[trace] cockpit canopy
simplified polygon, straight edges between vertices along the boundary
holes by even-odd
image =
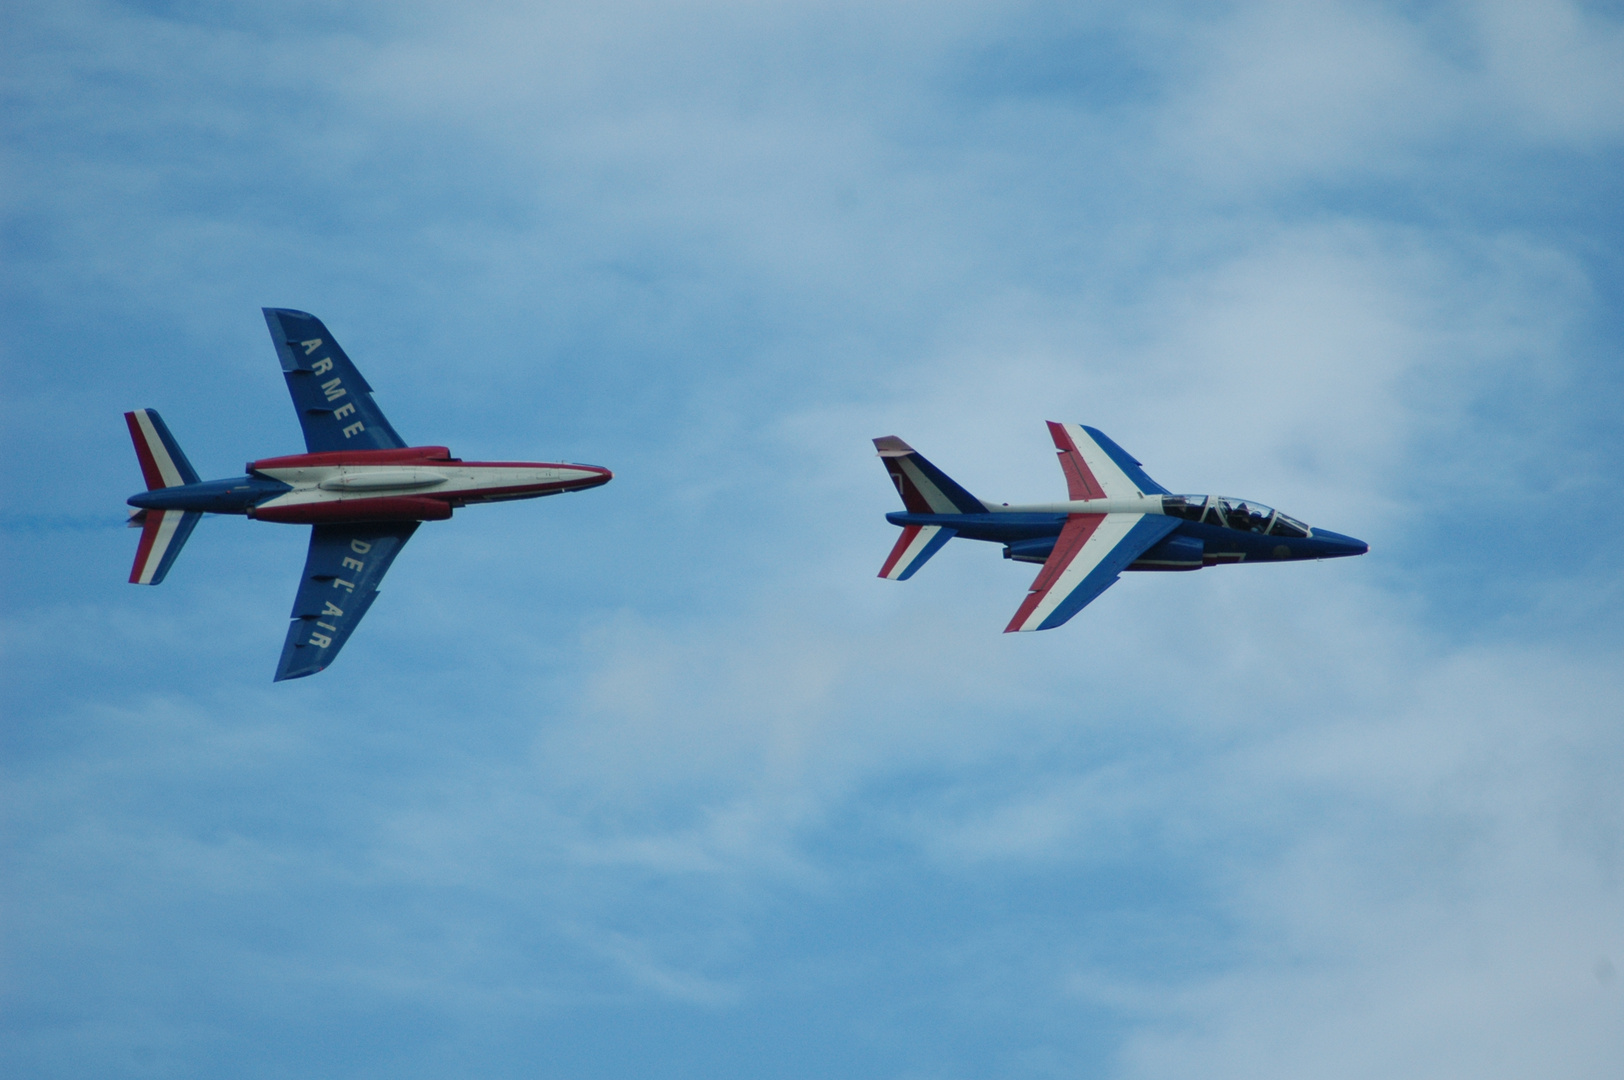
[[[1255,533],[1303,539],[1310,535],[1309,526],[1258,502],[1228,497],[1214,497],[1198,495],[1163,496],[1163,513],[1169,516]]]

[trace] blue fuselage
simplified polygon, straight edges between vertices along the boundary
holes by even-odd
[[[1198,521],[1180,520],[1178,527],[1129,566],[1128,570],[1194,570],[1204,566],[1230,562],[1310,560],[1360,555],[1368,551],[1368,545],[1358,539],[1321,529],[1311,529],[1307,537],[1267,534]],[[955,530],[958,537],[1004,544],[1004,558],[1039,563],[1047,559],[1069,515],[1062,513],[1003,512],[978,514],[926,514],[895,511],[886,515],[888,521],[897,526],[941,526]]]
[[[292,490],[291,485],[266,477],[249,474],[244,476],[159,488],[140,493],[126,500],[130,506],[152,510],[175,510],[223,514],[245,514],[251,507]]]

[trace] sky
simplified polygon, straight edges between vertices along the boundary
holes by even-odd
[[[0,11],[4,537],[0,1071],[12,1077],[769,1077],[980,1078],[1617,1077],[1624,1068],[1624,590],[1618,570],[1624,506],[1608,494],[1624,463],[1624,6],[1606,2],[494,3],[16,0]],[[476,460],[568,460],[612,467],[613,484],[569,497],[462,510],[417,532],[337,663],[312,679],[271,683],[307,540],[303,527],[207,518],[158,589],[125,583],[135,546],[122,501],[143,486],[120,412],[156,408],[206,479],[303,446],[259,307],[314,311],[346,348],[402,436]],[[1252,497],[1372,545],[1364,558],[1126,577],[1061,630],[1002,635],[1034,572],[986,544],[952,543],[908,583],[878,581],[896,498],[868,439],[900,434],[971,491],[998,502],[1061,497],[1046,419],[1101,427],[1171,490]]]

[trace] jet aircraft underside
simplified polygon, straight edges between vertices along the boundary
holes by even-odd
[[[407,446],[373,400],[370,387],[320,321],[307,313],[286,309],[263,309],[305,437],[307,453],[250,461],[243,477],[202,482],[156,411],[142,408],[125,414],[148,490],[129,499],[132,524],[143,529],[130,581],[159,585],[203,513],[237,514],[261,521],[312,525],[308,554],[277,673],[277,681],[311,675],[329,666],[376,598],[377,587],[395,557],[422,522],[449,519],[456,508],[478,503],[534,498],[597,487],[613,478],[609,469],[571,463],[461,461],[444,446]]]

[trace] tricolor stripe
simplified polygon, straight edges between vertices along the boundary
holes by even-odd
[[[129,581],[136,584],[153,585],[160,584],[202,514],[194,512],[148,510]]]
[[[961,514],[986,512],[986,506],[898,437],[886,436],[873,439],[877,451],[895,484],[907,510],[914,513]]]
[[[1155,515],[1115,513],[1103,515],[1089,514],[1070,515],[1054,549],[1005,632],[1045,630],[1060,626],[1110,586],[1127,566],[1180,524],[1177,520]]]
[[[891,580],[905,580],[911,576],[956,534],[956,530],[940,526],[906,526],[877,576]]]
[[[154,410],[141,409],[124,413],[148,490],[172,487],[198,482],[199,478],[168,431],[162,420]]]
[[[1072,500],[1089,500],[1103,498],[1132,497],[1143,493],[1139,485],[1129,477],[1108,452],[1080,425],[1048,422],[1048,427],[1067,479],[1069,495]]]

